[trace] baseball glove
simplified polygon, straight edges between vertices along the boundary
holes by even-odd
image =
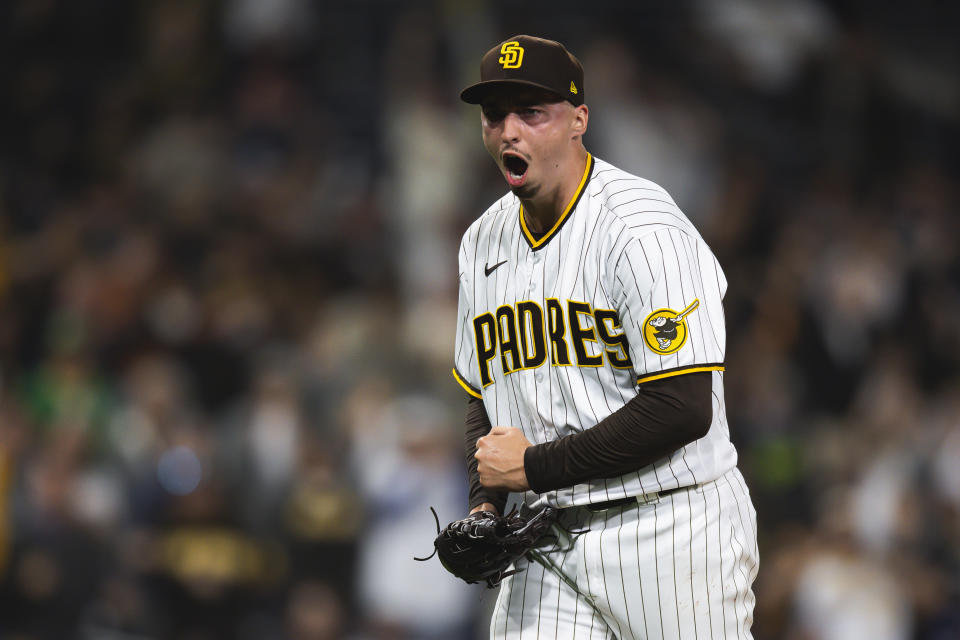
[[[471,584],[485,581],[489,588],[494,588],[506,577],[518,571],[508,569],[514,562],[536,546],[537,542],[557,519],[557,510],[547,507],[529,519],[520,516],[515,509],[505,517],[486,511],[478,511],[462,519],[452,522],[441,531],[437,520],[438,534],[434,542],[435,552],[426,558],[416,558],[416,560],[428,560],[436,554],[447,571]]]

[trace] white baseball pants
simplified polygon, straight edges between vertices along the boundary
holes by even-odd
[[[638,503],[598,512],[579,507],[562,510],[559,523],[570,535],[554,524],[559,543],[538,549],[534,563],[522,558],[516,566],[523,571],[504,580],[493,612],[490,629],[490,639],[621,640],[724,638],[728,640],[750,640],[755,598],[751,586],[758,570],[756,514],[740,471],[732,469],[717,480]]]

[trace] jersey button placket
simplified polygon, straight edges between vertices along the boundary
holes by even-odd
[[[542,306],[543,302],[540,298],[541,293],[539,290],[538,279],[542,278],[540,266],[541,256],[539,252],[532,253],[532,260],[533,266],[528,287],[528,298],[533,301]],[[542,364],[536,371],[534,378],[538,385],[542,384],[545,380],[544,367]]]
[[[535,290],[536,282],[538,278],[542,277],[542,270],[540,267],[542,256],[540,252],[533,252],[530,257],[531,266],[530,281],[530,285],[529,289],[531,293]]]
[[[542,301],[539,300],[537,283],[537,279],[540,277],[539,273],[540,253],[534,252],[530,255],[531,269],[530,280],[527,289],[527,295],[528,299],[533,301],[542,306]],[[544,380],[542,365],[535,373],[534,379],[539,386]]]

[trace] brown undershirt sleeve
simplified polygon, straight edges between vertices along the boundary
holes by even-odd
[[[642,384],[636,397],[593,427],[548,443],[531,446],[525,451],[524,464],[528,482],[532,490],[537,493],[563,488],[592,479],[615,477],[641,468],[706,435],[712,420],[712,372],[699,372],[675,376]],[[477,464],[470,453],[472,472],[476,473]],[[473,474],[471,480],[471,506],[473,503]]]
[[[489,432],[492,428],[483,403],[481,399],[471,397],[468,403],[466,417],[465,447],[464,451],[467,465],[469,485],[469,511],[486,502],[493,504],[497,509],[499,513],[503,513],[507,498],[507,492],[485,488],[481,485],[478,470],[478,462],[474,457],[478,440]]]

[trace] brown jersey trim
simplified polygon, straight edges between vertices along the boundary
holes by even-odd
[[[724,365],[719,363],[714,363],[710,364],[700,364],[664,370],[637,378],[637,384],[639,384],[685,374],[710,371],[725,371]]]
[[[455,379],[464,389],[468,394],[475,398],[482,399],[482,395],[480,391],[476,389],[466,381],[464,377],[460,375],[456,368],[452,368],[452,373]]]
[[[582,178],[572,199],[551,229],[538,238],[534,237],[527,227],[524,216],[522,203],[519,208],[519,219],[521,230],[521,234],[532,250],[536,251],[545,246],[550,239],[557,235],[559,230],[576,208],[590,178],[595,164],[592,155],[588,153],[586,167]]]

